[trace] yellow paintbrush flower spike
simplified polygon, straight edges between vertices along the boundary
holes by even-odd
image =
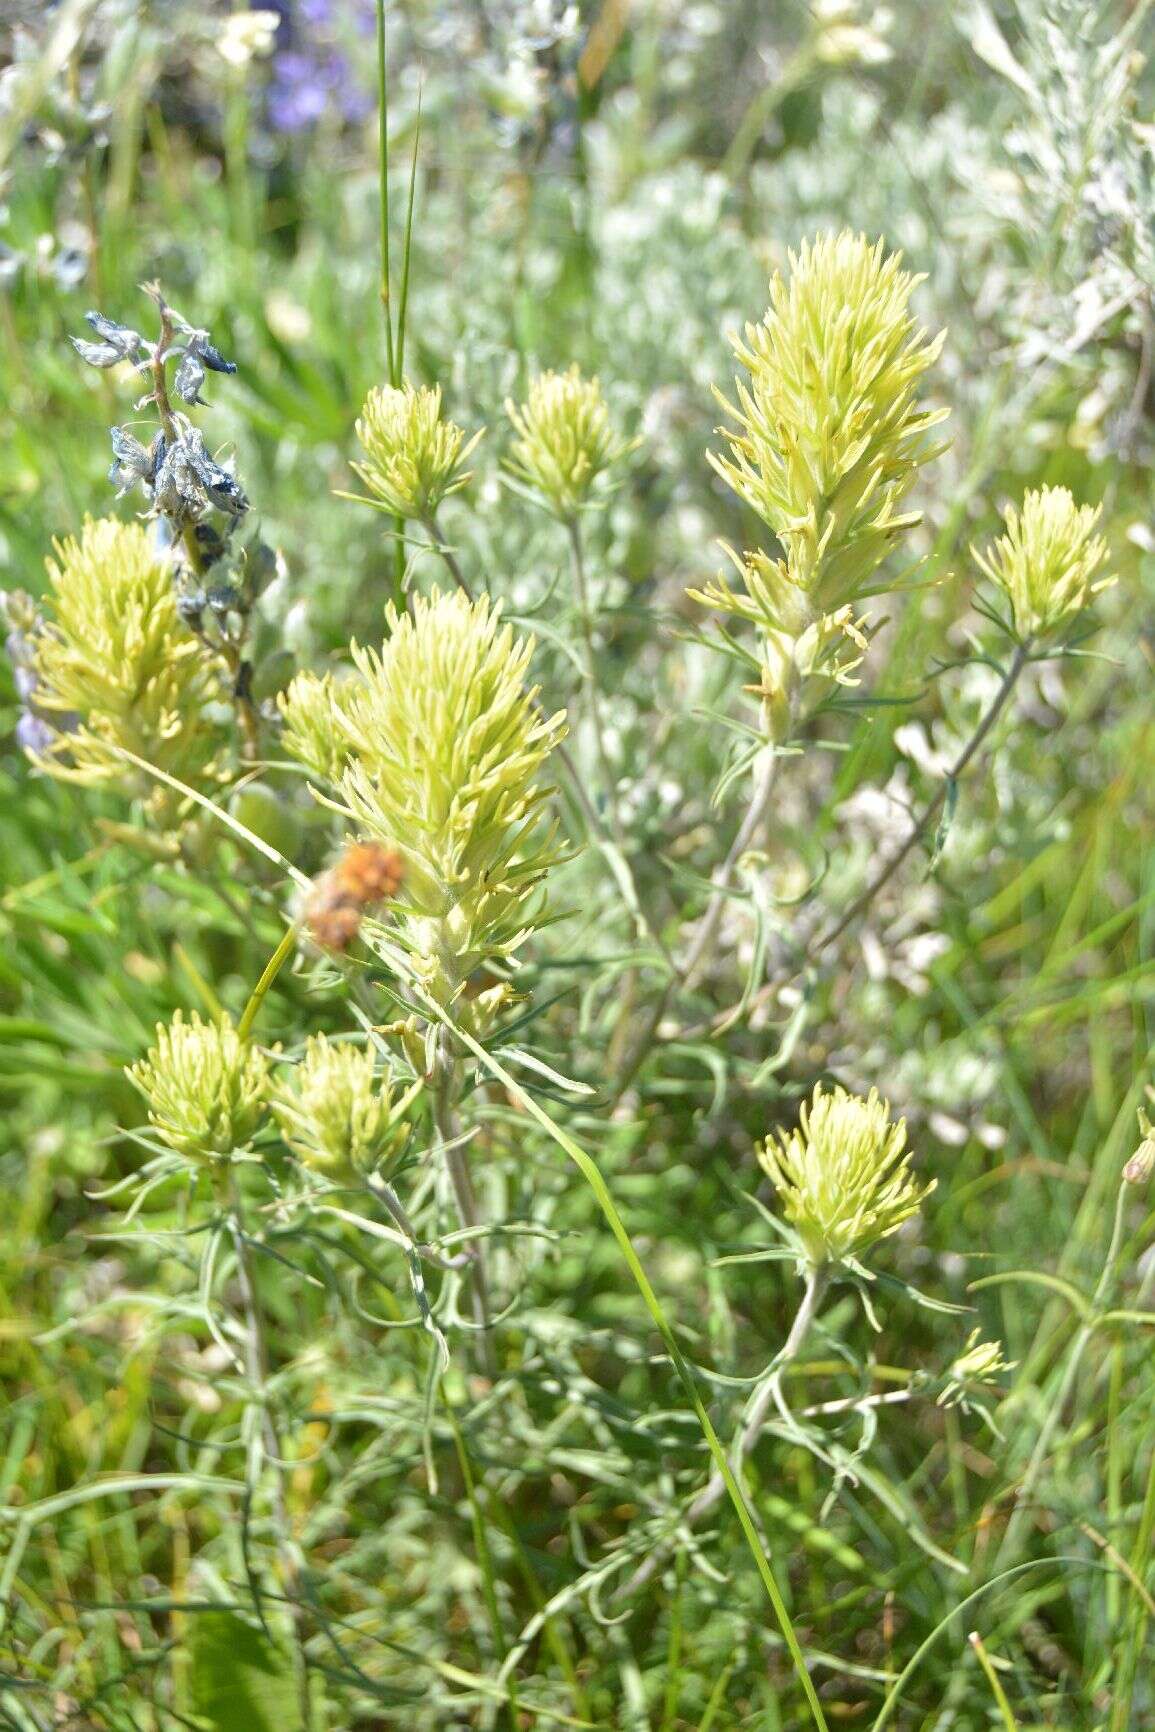
[[[78,719],[74,730],[59,733],[40,761],[55,775],[83,783],[138,785],[140,776],[116,751],[123,747],[181,780],[194,784],[210,779],[224,736],[201,712],[218,690],[218,678],[211,655],[178,617],[172,570],[145,526],[103,519],[86,521],[80,536],[56,543],[56,561],[48,560],[54,615],[35,643],[36,706]]]
[[[125,1072],[148,1102],[150,1122],[160,1138],[176,1151],[193,1160],[220,1158],[247,1146],[264,1116],[269,1067],[263,1055],[241,1038],[229,1018],[205,1023],[195,1011],[187,1022],[178,1009],[169,1025],[157,1024],[155,1047]]]
[[[324,1034],[309,1038],[303,1058],[284,1079],[277,1080],[272,1093],[273,1111],[286,1143],[307,1167],[335,1174],[374,1171],[399,1150],[406,1138],[406,1127],[395,1119],[392,1090],[388,1078],[375,1072],[375,1055],[370,1048],[330,1042]]]
[[[776,1187],[784,1216],[794,1229],[812,1266],[845,1261],[855,1266],[873,1243],[893,1232],[914,1214],[935,1184],[919,1185],[910,1172],[905,1120],[892,1121],[889,1104],[873,1089],[865,1100],[837,1086],[828,1092],[818,1085],[809,1104],[802,1106],[798,1128],[767,1139],[758,1149],[759,1161]]]
[[[395,904],[395,930],[413,956],[418,973],[441,1000],[452,998],[480,963],[509,956],[541,916],[538,892],[548,867],[559,857],[555,828],[542,813],[549,790],[536,777],[565,731],[564,711],[545,718],[537,707],[537,689],[526,686],[534,641],[518,638],[485,596],[471,603],[461,592],[445,595],[435,589],[428,600],[415,596],[412,616],[389,612],[389,636],[379,651],[353,647],[357,673],[334,692],[316,680],[291,688],[283,708],[287,723],[285,745],[311,767],[335,773],[340,801],[358,831],[396,848],[404,862],[404,883]]]
[[[879,567],[901,538],[920,520],[900,507],[919,468],[944,448],[927,437],[948,411],[927,409],[918,398],[920,383],[941,349],[942,334],[929,341],[908,306],[919,279],[901,269],[901,255],[884,256],[883,244],[844,232],[817,237],[790,256],[790,274],[772,279],[768,311],[733,346],[749,377],[736,383],[736,402],[716,393],[732,425],[722,429],[729,454],[708,453],[715,471],[767,524],[782,551],[727,552],[742,582],[737,589],[722,574],[689,594],[704,605],[749,619],[762,633],[762,678],[759,690],[769,737],[779,741],[788,733],[807,680],[846,682],[865,645],[856,611],[861,600],[894,585],[878,578]]]
[[[725,431],[731,455],[709,457],[717,472],[772,530],[785,551],[779,567],[782,584],[802,591],[810,619],[871,594],[877,568],[920,515],[898,509],[919,467],[941,449],[926,438],[947,412],[925,408],[918,398],[918,385],[940,352],[944,334],[929,341],[908,306],[919,279],[901,268],[901,255],[884,256],[883,245],[845,231],[805,242],[791,260],[789,277],[774,276],[767,313],[735,343],[736,356],[749,372],[749,384],[737,382],[737,404],[718,396],[734,427]],[[789,629],[775,604],[765,622],[771,629]]]
[[[352,465],[370,490],[399,516],[427,522],[445,498],[463,487],[471,477],[463,467],[482,435],[480,431],[467,441],[461,428],[442,416],[440,387],[415,387],[407,382],[399,388],[385,386],[371,389],[356,425],[357,436],[366,454],[366,461]]]
[[[1076,505],[1068,488],[1047,486],[1026,492],[1020,509],[1008,505],[1004,512],[1006,531],[984,554],[972,550],[981,569],[1004,594],[1011,606],[1013,628],[1021,642],[1053,634],[1090,603],[1093,596],[1116,581],[1111,576],[1099,576],[1109,555],[1105,540],[1095,532],[1101,508]]]
[[[506,411],[518,437],[512,442],[506,467],[519,480],[535,491],[558,518],[571,522],[589,498],[596,479],[637,447],[638,441],[625,441],[614,431],[598,378],[584,379],[576,363],[563,373],[547,371],[532,379],[525,404],[518,406],[507,399]]]

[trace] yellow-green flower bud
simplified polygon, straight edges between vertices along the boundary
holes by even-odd
[[[1013,1362],[1005,1361],[1001,1341],[984,1341],[981,1337],[981,1330],[976,1328],[968,1337],[965,1349],[952,1363],[949,1369],[945,1386],[938,1398],[938,1405],[951,1406],[966,1405],[967,1397],[980,1393],[1000,1376],[1015,1368]]]
[[[307,1167],[334,1175],[371,1172],[386,1163],[405,1142],[406,1128],[395,1116],[392,1088],[386,1075],[377,1075],[374,1054],[370,1048],[331,1042],[322,1033],[309,1038],[302,1060],[273,1086],[272,1108],[286,1144]]]
[[[462,468],[481,436],[480,430],[467,443],[462,429],[441,415],[441,387],[415,387],[407,382],[399,388],[384,386],[371,389],[356,425],[357,436],[366,454],[366,461],[353,466],[370,490],[400,517],[429,521],[444,499],[467,484],[471,475]]]
[[[1141,1108],[1138,1113],[1139,1126],[1142,1134],[1142,1140],[1138,1147],[1125,1163],[1122,1176],[1127,1183],[1135,1185],[1146,1184],[1155,1168],[1155,1131],[1146,1113]]]
[[[228,1017],[207,1023],[194,1011],[188,1021],[178,1009],[169,1025],[157,1024],[156,1045],[126,1073],[148,1102],[149,1119],[158,1136],[177,1152],[193,1160],[219,1159],[247,1146],[262,1121],[267,1093],[268,1067],[263,1054],[242,1039]]]
[[[889,1105],[873,1088],[865,1100],[836,1086],[829,1093],[818,1084],[809,1105],[803,1105],[798,1128],[767,1139],[758,1149],[759,1161],[777,1189],[783,1215],[796,1232],[809,1262],[815,1267],[840,1262],[856,1264],[873,1243],[890,1234],[915,1213],[935,1184],[919,1185],[910,1172],[905,1120],[892,1121]]]
[[[1105,540],[1095,532],[1101,508],[1076,505],[1068,488],[1047,486],[1026,492],[1020,510],[1011,505],[1003,511],[1007,530],[985,553],[973,552],[979,566],[1005,596],[1010,604],[1013,628],[1020,641],[1036,640],[1055,633],[1088,605],[1093,596],[1116,581],[1111,576],[1099,576],[1109,555]]]
[[[808,623],[878,590],[877,568],[920,515],[898,509],[919,468],[944,447],[928,442],[927,432],[946,417],[946,410],[929,410],[918,400],[918,386],[941,349],[942,335],[930,341],[908,308],[918,278],[901,269],[901,255],[884,256],[883,247],[846,231],[805,242],[791,259],[789,276],[771,280],[769,310],[734,343],[736,357],[749,371],[749,383],[737,382],[737,403],[718,397],[734,426],[724,431],[730,456],[709,455],[714,469],[773,531],[783,549],[777,586],[750,593],[752,607],[742,606],[767,630],[794,631],[800,610]]]
[[[584,379],[575,363],[564,373],[547,371],[532,379],[526,402],[519,407],[507,399],[506,411],[517,435],[506,461],[510,473],[534,491],[558,518],[571,522],[588,501],[596,480],[637,447],[638,441],[628,442],[614,432],[598,378]]]
[[[212,656],[179,618],[171,566],[144,525],[104,519],[86,521],[80,537],[61,541],[47,567],[53,593],[53,621],[35,639],[36,706],[80,718],[74,731],[58,734],[41,761],[54,775],[84,783],[138,785],[139,775],[116,751],[123,747],[179,779],[194,784],[211,779],[224,736],[201,712],[217,691],[218,677]]]

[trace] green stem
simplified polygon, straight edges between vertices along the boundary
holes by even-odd
[[[968,1638],[969,1642],[977,1657],[990,1687],[1000,1714],[1005,1732],[1017,1732],[1017,1723],[1007,1697],[980,1635],[973,1631]]]
[[[815,952],[831,946],[875,899],[922,837],[926,835],[944,805],[948,791],[964,773],[984,742],[1012,693],[1029,657],[1030,647],[1029,640],[1018,644],[994,696],[967,743],[953,764],[939,789],[920,815],[904,842],[843,916],[814,945]]]
[[[1031,1514],[1031,1499],[1049,1452],[1053,1438],[1074,1388],[1085,1352],[1098,1327],[1112,1284],[1122,1238],[1124,1212],[1129,1188],[1125,1180],[1119,1187],[1114,1215],[1112,1234],[1101,1274],[1087,1315],[1071,1344],[1057,1393],[1050,1404],[1016,1495],[1016,1503],[992,1565],[992,1573],[1013,1564],[1022,1548],[1023,1529]]]
[[[445,540],[436,517],[431,511],[422,521],[422,526],[425,530],[433,549],[441,558],[454,583],[471,603],[474,599],[472,590],[465,577],[459,562],[453,549]]]
[[[390,382],[396,384],[390,281],[390,228],[388,172],[389,154],[388,131],[388,90],[384,0],[376,0],[376,31],[378,98],[378,133],[380,278],[379,293],[385,318],[387,371]]]
[[[713,891],[684,961],[667,980],[660,994],[651,1007],[633,1043],[616,1083],[616,1099],[620,1097],[637,1073],[654,1044],[661,1023],[678,991],[692,981],[714,943],[739,862],[763,828],[770,810],[779,756],[771,742],[766,748],[747,812],[724,860],[712,875]]]
[[[379,250],[380,254],[379,296],[385,318],[386,359],[387,377],[394,388],[400,385],[400,343],[395,346],[391,286],[388,108],[388,79],[385,22],[385,0],[376,0],[376,29],[378,105]],[[394,605],[399,615],[405,609],[403,521],[399,516],[394,518],[393,566],[392,580]],[[406,261],[405,299],[408,291],[408,270]],[[412,216],[412,187],[409,220]]]
[[[462,1433],[452,1406],[446,1395],[445,1407],[454,1438],[457,1456],[470,1507],[473,1538],[483,1585],[483,1592],[495,1650],[499,1661],[504,1662],[508,1651],[496,1594],[493,1560],[488,1540],[484,1515],[479,1502],[476,1483]],[[510,1672],[507,1686],[508,1692],[507,1709],[511,1732],[518,1732],[521,1725],[520,1706],[515,1677]]]
[[[777,79],[761,86],[748,106],[720,165],[720,172],[725,180],[732,181],[744,173],[770,118],[788,95],[800,86],[810,74],[815,62],[814,51],[809,45],[798,51],[789,61]]]
[[[597,675],[592,612],[586,576],[583,544],[579,519],[575,516],[565,521],[570,547],[574,589],[583,647],[583,666],[582,675],[583,695],[590,722],[605,803],[608,828],[619,849],[624,845],[617,815],[615,781],[606,742],[600,690]]]
[[[266,996],[282,967],[294,949],[297,941],[297,929],[294,924],[287,928],[260,977],[242,1013],[238,1028],[238,1034],[242,1040],[247,1039]]]
[[[456,1115],[456,1105],[460,1084],[458,1063],[453,1055],[449,1030],[443,1025],[438,1040],[431,1094],[434,1126],[448,1173],[461,1226],[470,1230],[481,1223],[468,1161]],[[497,1374],[493,1343],[488,1266],[484,1242],[480,1238],[470,1242],[470,1285],[475,1322],[478,1329],[478,1355],[485,1374],[492,1380]]]
[[[268,1347],[249,1244],[246,1236],[242,1199],[233,1172],[229,1172],[226,1193],[237,1263],[237,1274],[245,1326],[246,1375],[264,1435],[264,1447],[272,1472],[273,1516],[276,1527],[282,1589],[288,1609],[293,1638],[293,1655],[302,1732],[311,1732],[313,1721],[306,1641],[305,1611],[299,1596],[300,1560],[292,1540],[284,1493],[285,1454],[268,1395]]]

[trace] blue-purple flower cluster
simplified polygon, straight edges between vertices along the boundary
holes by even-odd
[[[352,31],[370,37],[376,25],[373,0],[272,0],[271,8],[280,15],[267,98],[268,120],[275,131],[292,134],[309,130],[327,113],[335,113],[348,124],[359,123],[373,111],[374,99],[362,78],[357,74],[348,54],[338,45],[337,36]]]
[[[34,601],[26,592],[18,591],[0,592],[0,621],[7,629],[4,646],[12,667],[14,684],[21,707],[14,731],[17,746],[34,757],[44,755],[60,733],[74,731],[80,721],[77,716],[56,711],[47,712],[37,706],[36,697],[39,680],[35,665],[35,637],[44,624]]]

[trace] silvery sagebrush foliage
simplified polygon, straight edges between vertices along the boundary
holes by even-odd
[[[966,25],[974,49],[1002,78],[1018,114],[1006,134],[1005,146],[1012,173],[1001,175],[986,194],[1012,210],[1019,232],[1030,240],[1032,271],[1010,303],[1008,319],[1026,353],[1075,351],[1124,312],[1140,312],[1155,283],[1155,257],[1150,222],[1155,195],[1155,143],[1139,86],[1145,69],[1142,8],[1127,17],[1114,5],[1073,0],[1018,0],[1009,17],[1017,29],[1011,41],[990,6],[975,6]]]

